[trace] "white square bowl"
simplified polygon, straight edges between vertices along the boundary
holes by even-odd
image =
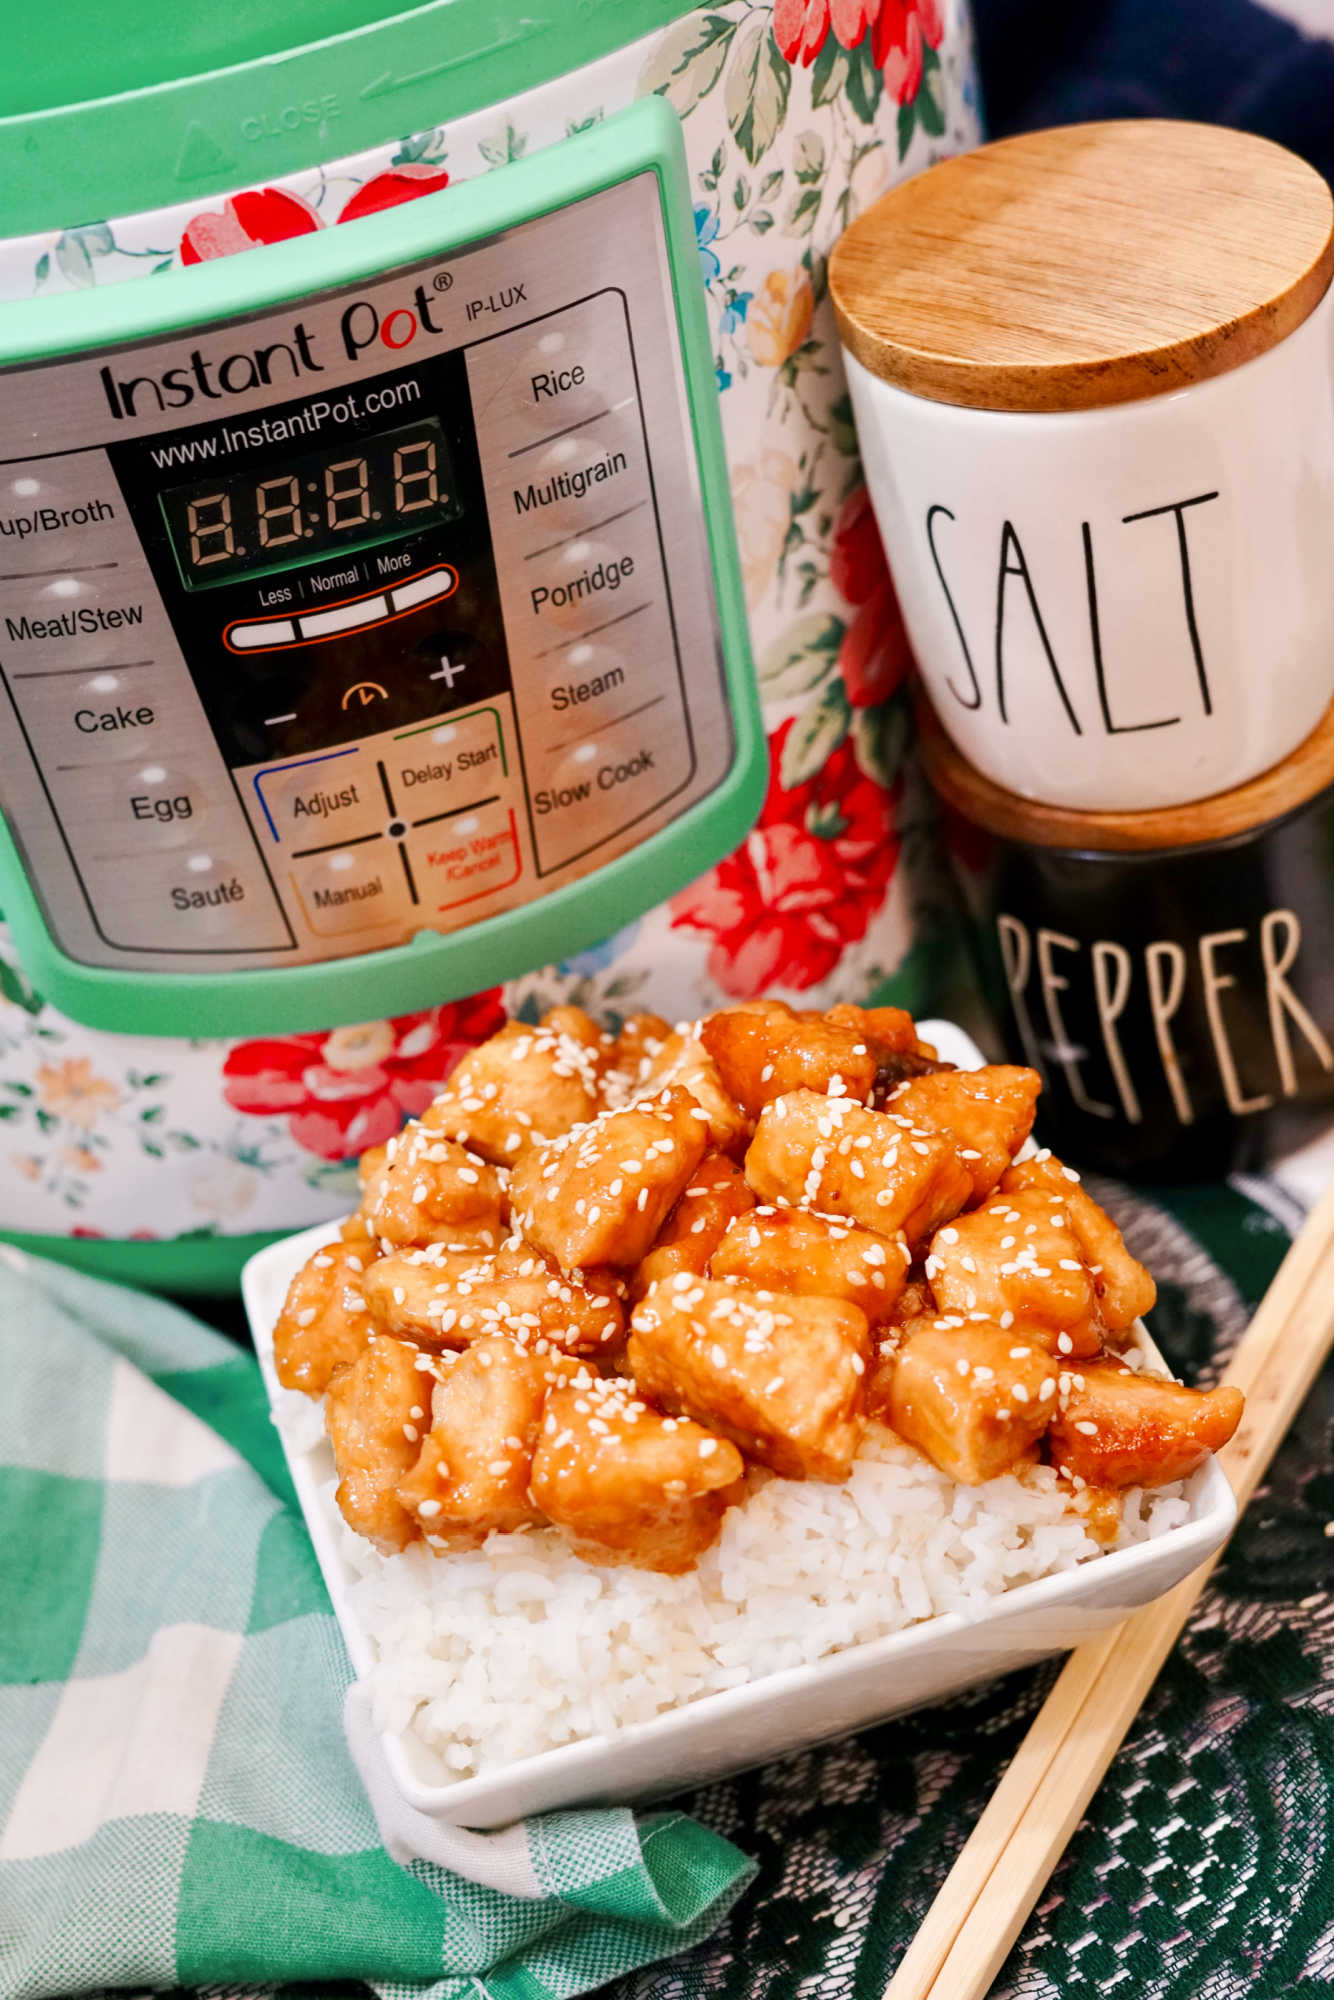
[[[589,1804],[639,1800],[707,1781],[870,1725],[1067,1649],[1171,1588],[1223,1543],[1236,1520],[1235,1497],[1212,1459],[1187,1484],[1190,1518],[1151,1540],[1091,1558],[1079,1567],[1014,1587],[995,1597],[979,1615],[939,1614],[896,1633],[683,1705],[649,1721],[523,1759],[501,1770],[451,1783],[438,1782],[436,1759],[410,1732],[386,1733],[382,1740],[392,1777],[411,1806],[447,1823],[488,1830],[538,1812]],[[283,1435],[283,1445],[314,1547],[355,1671],[365,1677],[375,1664],[373,1644],[350,1598],[355,1574],[342,1551],[343,1525],[332,1500],[333,1460],[327,1439],[300,1451]],[[272,1332],[291,1279],[308,1257],[338,1234],[333,1224],[305,1231],[257,1254],[244,1268],[243,1293],[263,1377],[275,1410],[284,1394],[274,1373]],[[974,1044],[951,1023],[923,1022],[920,1031],[948,1059],[969,1068],[983,1060]],[[1140,1346],[1155,1352],[1142,1327]]]

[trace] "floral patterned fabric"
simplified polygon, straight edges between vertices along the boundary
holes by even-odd
[[[851,217],[896,180],[980,138],[970,30],[963,0],[719,0],[599,62],[493,109],[273,184],[0,245],[0,297],[87,289],[288,240],[449,186],[531,154],[648,93],[663,95],[683,119],[743,571],[773,769],[760,823],[734,856],[604,945],[454,1008],[327,1033],[227,1044],[98,1035],[60,1017],[34,992],[0,931],[0,1227],[33,1234],[239,1233],[304,1226],[347,1204],[355,1153],[423,1103],[467,1043],[490,1032],[499,1003],[529,1016],[569,998],[613,1021],[637,1004],[680,1017],[769,987],[811,1004],[873,996],[948,1005],[932,974],[947,921],[939,877],[910,864],[931,846],[907,752],[906,644],[862,480],[825,278],[828,251]]]

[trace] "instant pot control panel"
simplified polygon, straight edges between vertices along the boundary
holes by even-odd
[[[303,966],[476,925],[585,878],[671,824],[722,783],[735,762],[733,718],[657,177],[647,171],[473,245],[241,318],[0,377],[0,675],[11,712],[0,739],[5,814],[54,941],[81,965],[171,973]]]

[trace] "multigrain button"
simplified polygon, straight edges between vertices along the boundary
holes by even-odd
[[[592,524],[645,497],[646,474],[641,433],[636,412],[602,421],[549,441],[512,459],[509,470],[511,499],[508,509],[535,550],[563,534]]]

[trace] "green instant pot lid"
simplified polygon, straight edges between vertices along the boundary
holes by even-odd
[[[572,71],[694,10],[690,0],[428,0],[404,9],[387,0],[128,0],[113,9],[105,0],[16,0],[7,19],[0,89],[0,237],[78,226],[266,182],[443,123]]]

